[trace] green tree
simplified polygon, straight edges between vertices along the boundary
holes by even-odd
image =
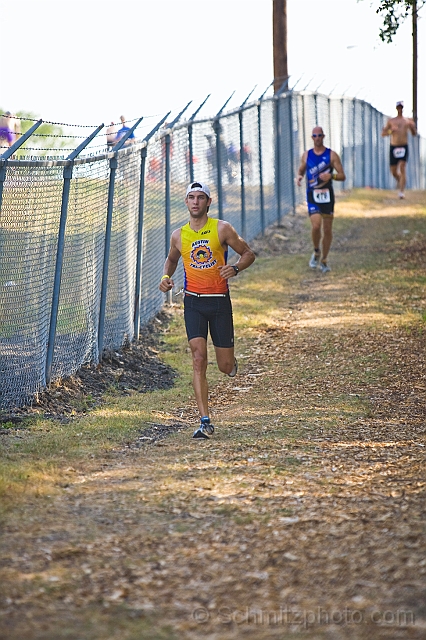
[[[418,73],[417,64],[418,54],[417,31],[417,20],[419,10],[426,4],[426,0],[375,0],[380,3],[375,12],[383,17],[383,26],[380,30],[379,35],[382,41],[387,43],[391,43],[401,24],[411,15],[412,21],[412,39],[413,45],[412,68],[413,111],[413,118],[417,127],[417,116],[418,110],[417,106],[418,90]]]
[[[414,10],[417,13],[423,7],[426,2],[426,0],[379,0],[379,5],[375,12],[383,17],[383,26],[380,30],[379,36],[383,42],[391,43],[399,27],[405,20],[408,16],[412,15]]]

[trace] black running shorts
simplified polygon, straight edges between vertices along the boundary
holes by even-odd
[[[309,215],[316,213],[333,215],[334,211],[335,197],[333,187],[329,181],[328,185],[321,188],[309,189],[307,191],[307,195],[308,211]]]
[[[401,145],[397,146],[393,145],[390,145],[390,166],[397,166],[398,162],[403,161],[408,162],[408,145]]]
[[[233,318],[231,301],[229,295],[222,297],[197,297],[189,295],[184,295],[184,317],[188,341],[194,338],[201,337],[207,339],[209,329],[210,335],[214,346],[222,348],[232,348],[234,345],[234,337]]]

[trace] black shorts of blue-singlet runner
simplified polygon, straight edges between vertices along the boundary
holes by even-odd
[[[229,294],[223,297],[197,297],[189,295],[184,295],[184,317],[188,341],[194,338],[201,337],[207,340],[209,330],[214,347],[225,348],[232,348],[234,345],[234,334],[232,306]]]
[[[403,161],[408,162],[408,145],[390,145],[390,166],[397,166],[398,162]]]
[[[308,212],[310,216],[317,213],[333,216],[335,200],[334,191],[330,180],[328,183],[321,188],[308,189],[307,194]]]

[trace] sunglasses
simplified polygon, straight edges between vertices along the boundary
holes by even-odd
[[[324,134],[312,134],[313,139],[314,138],[319,137],[324,137]]]

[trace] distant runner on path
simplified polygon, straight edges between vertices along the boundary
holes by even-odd
[[[397,188],[399,191],[399,198],[405,198],[406,174],[406,164],[408,160],[408,131],[415,137],[417,132],[414,120],[407,118],[402,115],[404,105],[402,101],[397,101],[396,106],[398,115],[388,120],[382,131],[382,137],[391,136],[390,143],[390,170],[397,183]]]
[[[316,126],[311,133],[314,144],[313,148],[303,153],[297,179],[297,185],[300,186],[306,172],[308,213],[310,218],[314,251],[308,264],[313,270],[320,266],[322,274],[331,270],[327,263],[328,254],[331,246],[332,238],[332,227],[334,215],[334,193],[332,180],[344,181],[346,177],[338,154],[332,150],[324,146],[323,141],[325,136],[322,127]]]
[[[172,233],[169,253],[164,265],[164,272],[159,287],[160,291],[167,293],[175,286],[172,277],[176,270],[180,258],[182,257],[184,272],[184,316],[187,335],[192,355],[193,373],[193,385],[201,421],[199,428],[194,432],[193,438],[207,438],[214,433],[214,427],[210,420],[208,404],[207,359],[207,339],[209,330],[215,348],[217,364],[220,371],[231,377],[236,376],[238,365],[234,352],[234,333],[232,309],[228,283],[229,278],[237,276],[239,272],[249,267],[255,261],[255,254],[230,223],[207,216],[212,201],[208,186],[200,182],[193,182],[187,188],[185,201],[189,214],[189,222]],[[232,248],[240,257],[235,265],[227,265],[228,247]]]

